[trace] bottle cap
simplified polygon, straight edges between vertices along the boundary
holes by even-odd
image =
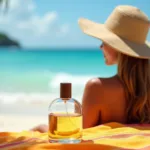
[[[72,94],[71,85],[71,83],[60,83],[60,98],[71,98]]]

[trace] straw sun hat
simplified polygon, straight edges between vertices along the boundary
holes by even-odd
[[[148,33],[149,28],[150,26],[150,22],[147,16],[139,9],[135,7],[126,5],[121,5],[123,6],[117,6],[113,11],[104,24],[97,23],[84,18],[80,18],[78,21],[80,27],[84,33],[91,36],[99,39],[106,43],[118,51],[127,55],[135,57],[149,59],[150,57],[150,45],[146,40]]]

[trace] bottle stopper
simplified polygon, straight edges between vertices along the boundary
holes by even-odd
[[[60,98],[71,98],[72,96],[72,90],[71,87],[72,89],[71,83],[60,83]]]

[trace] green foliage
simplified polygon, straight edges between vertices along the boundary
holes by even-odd
[[[6,34],[2,33],[0,33],[0,46],[3,47],[10,47],[14,46],[20,48],[20,44],[16,41],[9,38]]]
[[[9,5],[9,0],[0,0],[0,7],[2,6],[2,4],[4,4],[4,7],[5,9],[4,9],[4,13],[7,12],[8,9],[8,5]],[[1,9],[1,8],[0,9]]]

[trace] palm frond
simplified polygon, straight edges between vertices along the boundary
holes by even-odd
[[[0,7],[3,5],[4,5],[4,13],[7,12],[9,4],[9,0],[0,0]],[[0,8],[0,9],[1,9],[2,8]]]
[[[0,0],[0,6],[2,4],[4,0]]]

